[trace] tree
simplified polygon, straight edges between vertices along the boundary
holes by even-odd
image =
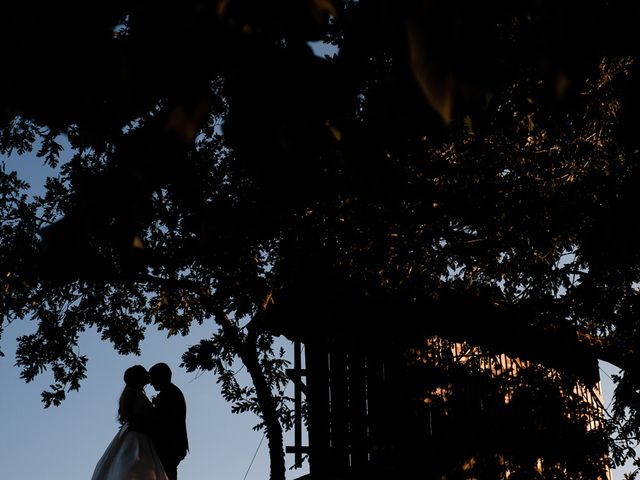
[[[636,2],[475,2],[308,1],[264,2],[241,0],[201,1],[153,3],[120,1],[88,6],[72,1],[51,5],[9,3],[3,6],[2,59],[13,74],[3,77],[0,152],[29,150],[40,137],[39,156],[53,166],[59,159],[58,135],[66,135],[76,154],[47,185],[47,195],[30,201],[15,174],[1,172],[2,309],[5,322],[31,315],[38,323],[38,333],[21,339],[17,358],[27,381],[50,366],[56,382],[44,396],[45,404],[57,403],[83,379],[85,360],[72,349],[81,331],[93,325],[122,353],[137,352],[146,325],[155,324],[173,334],[185,333],[193,322],[215,319],[219,330],[184,356],[186,367],[217,371],[237,409],[259,411],[267,430],[274,479],[284,476],[281,423],[287,424],[288,410],[278,399],[284,379],[282,359],[271,351],[271,335],[283,331],[305,338],[324,336],[351,338],[367,328],[374,334],[417,330],[541,361],[579,373],[584,355],[610,361],[620,367],[611,433],[613,460],[622,462],[640,429],[637,377],[639,251],[633,213],[638,202],[638,143],[632,132],[637,111],[637,40],[631,33],[640,13]],[[228,367],[234,354],[243,359],[256,391],[237,387]],[[306,42],[321,40],[336,47],[336,55],[319,58]],[[560,356],[539,346],[547,342],[564,349]]]

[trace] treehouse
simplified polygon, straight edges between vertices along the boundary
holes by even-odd
[[[307,316],[281,315],[271,328],[295,341],[294,366],[288,373],[295,383],[295,444],[287,447],[299,468],[306,456],[310,467],[309,479],[365,479],[416,478],[444,480],[463,479],[609,479],[603,405],[598,376],[598,360],[566,335],[518,337],[515,327],[505,324],[499,339],[486,311],[468,302],[449,303],[447,326],[440,329],[450,337],[434,334],[431,321],[421,325],[410,312],[394,317],[387,300],[357,305],[343,297],[344,313],[331,315],[320,306]],[[473,319],[485,319],[483,333],[469,326],[466,341],[460,315],[473,313]],[[308,441],[303,443],[303,430],[306,426]],[[355,315],[359,307],[368,315]],[[290,306],[281,304],[281,314]]]
[[[296,343],[295,367],[289,372],[296,385],[296,442],[286,450],[295,455],[295,464],[301,467],[303,455],[308,455],[311,478],[423,478],[427,479],[500,478],[575,478],[610,479],[606,462],[606,444],[602,442],[603,408],[599,384],[567,381],[560,372],[504,355],[488,355],[469,345],[426,338],[424,346],[403,351],[383,346],[348,350],[313,345]],[[306,426],[308,430],[308,445],[302,445],[302,397],[306,399]]]

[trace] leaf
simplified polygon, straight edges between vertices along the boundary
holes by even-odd
[[[416,18],[408,18],[406,24],[406,30],[408,46],[409,65],[414,77],[427,101],[439,115],[446,125],[451,124],[453,106],[454,88],[454,76],[436,56],[434,51],[435,45],[428,45],[422,26]]]
[[[310,11],[311,17],[317,26],[321,27],[325,26],[329,17],[337,15],[337,10],[333,1],[331,0],[311,0],[309,9]]]

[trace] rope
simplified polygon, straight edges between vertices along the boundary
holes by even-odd
[[[615,393],[613,393],[611,398],[608,404],[604,409],[605,409],[605,413],[611,417],[609,410],[615,399]],[[599,365],[599,370],[613,383],[615,384],[615,382],[611,376],[603,369]]]
[[[251,469],[263,441],[265,437],[265,434],[263,434],[261,439],[251,461],[243,478],[243,480],[247,480],[246,479]]]

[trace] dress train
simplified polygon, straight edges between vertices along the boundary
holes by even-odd
[[[91,480],[169,480],[158,457],[150,437],[144,433],[128,430],[128,424],[124,424],[115,436],[98,462],[96,466]]]

